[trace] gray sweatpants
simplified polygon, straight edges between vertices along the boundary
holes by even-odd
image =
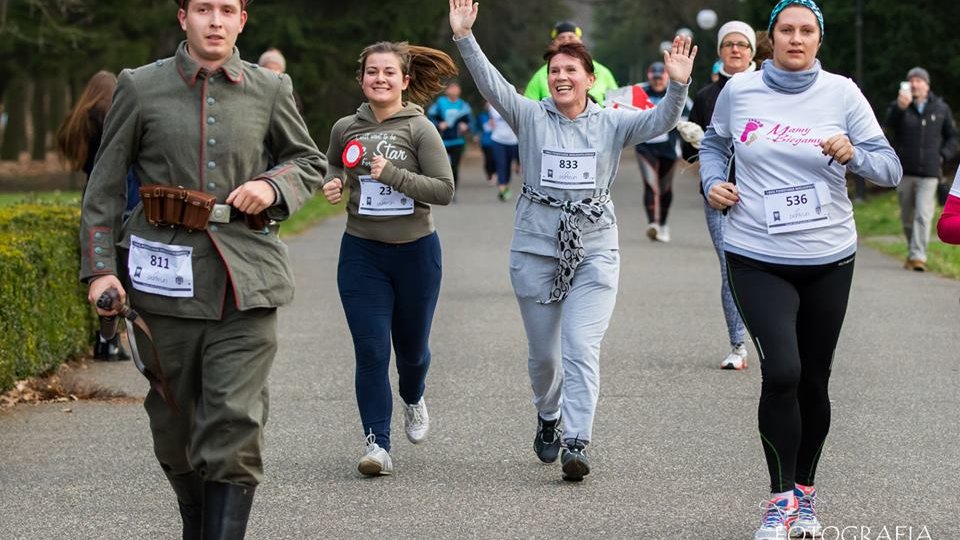
[[[900,207],[901,220],[905,236],[908,243],[908,259],[912,260],[927,261],[926,249],[929,241],[935,207],[937,185],[939,180],[937,177],[923,177],[904,175],[897,189]]]
[[[557,258],[513,251],[510,257],[510,276],[519,305],[528,341],[528,370],[534,396],[533,403],[541,417],[547,420],[556,419],[562,411],[564,440],[578,439],[584,442],[591,441],[592,428],[599,391],[599,360],[600,346],[615,306],[619,275],[619,250],[609,250],[587,255],[576,271],[569,295],[562,302],[551,304],[538,303],[548,297],[557,267]]]

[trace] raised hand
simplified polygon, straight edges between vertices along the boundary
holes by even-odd
[[[449,0],[450,11],[449,18],[450,24],[454,37],[461,38],[470,34],[472,27],[476,20],[479,4],[469,0]]]
[[[687,83],[690,79],[694,61],[698,48],[697,46],[692,46],[692,41],[690,37],[684,37],[677,35],[673,41],[671,49],[664,51],[664,63],[668,74],[671,80],[681,83]]]

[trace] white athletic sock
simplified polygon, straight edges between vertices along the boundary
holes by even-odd
[[[556,421],[561,415],[560,411],[557,411],[551,414],[547,414],[542,412],[538,412],[539,416],[544,420],[549,422]]]

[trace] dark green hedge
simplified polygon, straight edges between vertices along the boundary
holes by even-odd
[[[68,359],[88,352],[95,321],[94,313],[86,301],[86,287],[78,283],[79,253],[78,227],[80,210],[74,205],[50,204],[22,204],[0,208],[0,392],[9,389],[15,381],[50,370]]]

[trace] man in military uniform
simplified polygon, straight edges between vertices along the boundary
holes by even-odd
[[[293,298],[293,276],[276,225],[303,205],[321,183],[327,165],[295,107],[290,78],[242,61],[234,44],[247,19],[246,0],[178,0],[178,19],[186,36],[173,57],[121,73],[98,158],[84,195],[81,230],[82,256],[80,279],[88,284],[91,304],[112,287],[141,314],[151,331],[157,354],[146,359],[150,341],[138,332],[136,341],[145,361],[162,368],[178,412],[169,407],[156,387],[150,389],[145,401],[158,460],[176,492],[184,525],[184,538],[243,538],[255,488],[262,477],[262,429],[267,416],[267,376],[277,348],[276,309]],[[123,222],[127,170],[132,167],[146,189],[163,186],[180,187],[217,198],[210,222],[205,228],[150,224],[142,204]],[[266,216],[270,221],[254,231],[253,215]],[[116,313],[100,309],[101,316]]]

